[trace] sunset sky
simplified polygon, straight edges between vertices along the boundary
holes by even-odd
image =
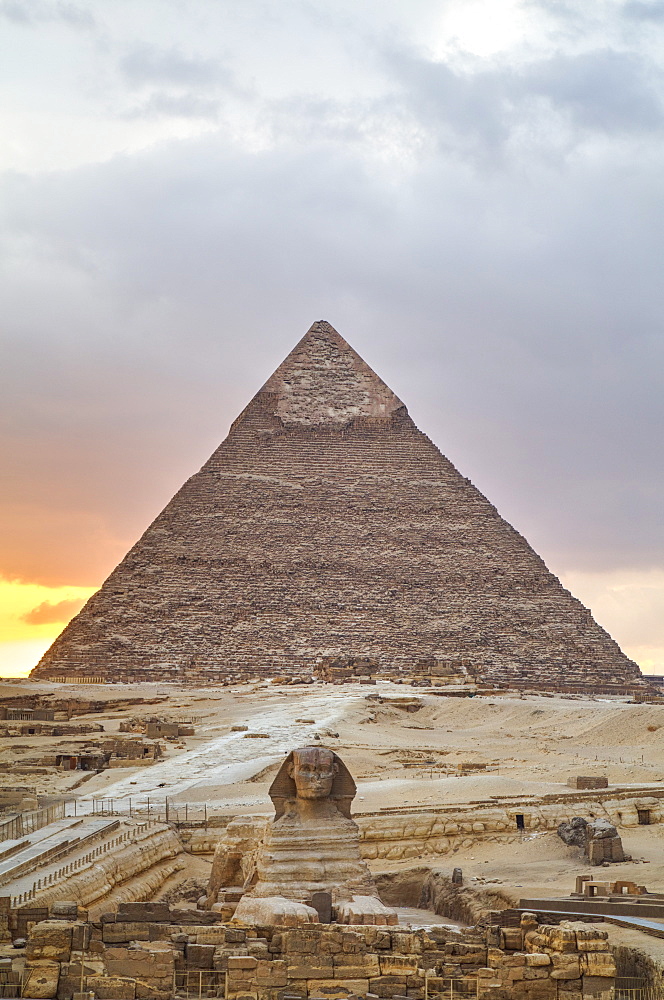
[[[404,401],[418,425],[528,539],[553,570],[645,671],[664,672],[664,531],[662,526],[664,370],[664,2],[660,0],[520,0],[186,0],[0,0],[0,280],[2,291],[0,562],[0,675],[24,674],[176,491],[224,438],[231,421],[315,319],[328,319]]]

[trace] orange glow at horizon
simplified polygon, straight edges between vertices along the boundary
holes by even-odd
[[[98,588],[65,585],[52,587],[20,580],[0,579],[0,677],[25,677],[68,622]]]

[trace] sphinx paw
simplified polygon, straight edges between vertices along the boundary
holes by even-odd
[[[252,924],[289,926],[293,927],[308,923],[317,923],[319,919],[317,911],[313,907],[278,896],[270,897],[252,897],[245,894],[239,902],[234,915],[234,920]]]
[[[350,902],[339,904],[337,908],[337,919],[339,923],[354,924],[387,925],[393,925],[398,924],[398,916],[395,910],[385,906],[376,897],[366,896],[354,896]]]

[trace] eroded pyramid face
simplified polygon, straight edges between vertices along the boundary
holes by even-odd
[[[589,690],[624,690],[641,681],[638,669],[549,571],[528,544],[415,426],[404,405],[327,322],[313,326],[239,416],[226,439],[202,469],[185,484],[42,659],[32,676],[61,676],[73,671],[110,679],[234,680],[279,674],[310,677],[315,669],[364,670],[385,676],[424,677],[435,683],[473,679],[486,684]]]

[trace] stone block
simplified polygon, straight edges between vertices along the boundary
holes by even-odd
[[[93,993],[97,1000],[135,1000],[136,984],[134,980],[115,977],[94,976],[86,978],[86,985]]]
[[[558,983],[548,977],[545,978],[529,981],[525,980],[520,983],[513,984],[513,995],[515,1000],[519,997],[524,997],[528,1000],[556,1000],[558,991]]]
[[[296,964],[287,964],[288,980],[327,979],[332,979],[334,976],[334,967],[331,958],[324,962],[324,956],[316,956],[300,955]]]
[[[596,995],[604,993],[610,990],[612,985],[610,980],[604,977],[593,976],[585,974],[582,978],[582,992],[584,996],[589,995]]]
[[[165,982],[159,983],[151,982],[144,980],[136,980],[136,1000],[172,1000],[172,985]]]
[[[576,931],[577,943],[577,948],[579,952],[599,952],[606,951],[607,947],[608,932],[597,928],[587,929],[577,927]]]
[[[190,939],[193,935],[197,944],[204,944],[221,945],[228,944],[228,931],[222,926],[206,927],[196,928],[193,933],[190,932]],[[244,941],[237,943],[243,945]]]
[[[150,924],[143,922],[117,922],[113,923],[104,923],[102,927],[102,941],[106,944],[116,944],[127,943],[131,941],[146,941],[150,940]]]
[[[476,965],[483,966],[487,964],[487,958],[488,950],[486,949],[476,950],[469,950],[464,954],[456,955],[455,958],[460,965]]]
[[[520,928],[503,928],[501,931],[501,947],[507,950],[520,951],[523,947],[523,930]]]
[[[367,954],[347,954],[341,953],[333,957],[334,971],[334,977],[349,979],[378,977],[382,971],[377,955]]]
[[[57,993],[57,1000],[72,1000],[73,994],[80,989],[80,976],[70,975],[63,975],[61,972],[59,979]]]
[[[246,944],[247,953],[260,960],[265,960],[270,958],[268,943],[265,939],[249,939]]]
[[[168,904],[159,902],[125,902],[119,904],[117,912],[117,920],[120,922],[162,922],[170,923],[171,919],[170,909]]]
[[[416,933],[410,932],[401,932],[396,930],[391,932],[393,950],[401,954],[420,954],[423,950],[423,944],[421,936]]]
[[[579,960],[579,956],[570,954],[554,953],[552,956],[552,970],[550,974],[553,979],[568,980],[572,980],[579,979],[581,975]]]
[[[341,936],[342,942],[342,951],[345,953],[361,953],[366,951],[367,945],[364,934],[360,932],[354,932],[344,931]]]
[[[31,930],[25,953],[28,960],[35,959],[47,959],[55,961],[69,961],[71,949],[72,931],[71,924],[58,921],[45,920],[38,923]]]
[[[418,968],[418,957],[413,955],[383,954],[379,956],[380,968],[380,975],[394,976],[407,976],[413,974]]]
[[[549,946],[553,951],[561,953],[571,953],[576,952],[577,948],[576,939],[576,934],[573,929],[560,926],[555,926],[547,928],[548,933],[546,935],[549,941]]]
[[[99,945],[99,949],[91,949],[101,951],[102,949],[99,942],[91,942],[90,937],[90,927],[86,924],[74,924],[72,927],[72,932],[71,947],[72,951],[86,951],[91,948],[91,944]]]
[[[71,921],[77,920],[78,916],[78,904],[74,901],[56,901],[50,905],[50,915],[52,919],[63,919]]]
[[[584,976],[594,977],[613,978],[616,976],[616,964],[612,953],[608,952],[586,952],[581,957],[581,970]]]
[[[237,955],[228,957],[228,971],[247,970],[255,970],[258,965],[258,961],[255,957],[247,955]]]
[[[187,967],[191,969],[204,970],[208,970],[213,968],[213,962],[215,955],[216,946],[213,944],[199,944],[189,943],[185,945],[185,955]]]
[[[525,955],[525,963],[526,967],[545,967],[551,965],[551,958],[548,954],[535,952],[532,952]]]
[[[358,997],[364,996],[369,991],[369,981],[365,979],[352,979],[344,980],[340,979],[322,980],[313,979],[307,983],[309,997],[318,997],[327,1000],[346,1000],[354,995]]]
[[[288,984],[287,963],[282,960],[268,961],[270,960],[259,960],[257,965],[255,979],[257,986],[267,987],[274,989],[287,986]]]
[[[503,966],[507,968],[513,968],[524,967],[526,964],[526,954],[515,952],[505,956],[503,963]]]
[[[238,929],[227,927],[225,930],[225,939],[227,943],[239,944],[245,942],[246,938],[246,931],[242,929]]]
[[[374,926],[368,926],[363,929],[364,938],[368,948],[372,949],[383,950],[392,949],[392,936],[390,931]]]
[[[319,948],[321,938],[320,933],[303,928],[296,929],[285,931],[282,936],[282,950],[286,953],[317,954],[320,949]]]
[[[381,998],[389,998],[393,997],[395,993],[405,993],[407,976],[399,977],[391,975],[389,976],[382,976],[369,980],[369,987],[371,991]]]
[[[22,991],[22,996],[32,998],[36,1000],[53,1000],[57,997],[60,966],[56,962],[52,964],[44,964],[26,970],[26,974]]]

